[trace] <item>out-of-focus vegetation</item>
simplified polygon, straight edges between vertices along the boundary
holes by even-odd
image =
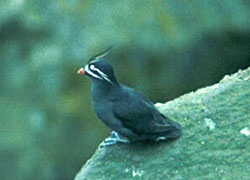
[[[110,131],[96,118],[92,110],[90,92],[90,79],[76,74],[77,69],[86,63],[89,58],[111,45],[115,47],[108,57],[115,68],[116,75],[121,82],[134,87],[154,101],[164,102],[192,90],[217,82],[223,75],[235,72],[240,68],[247,68],[250,64],[250,4],[247,0],[185,1],[157,0],[131,1],[75,0],[71,1],[31,0],[5,0],[0,2],[0,123],[0,167],[1,179],[72,179],[81,166],[91,155],[97,146]]]

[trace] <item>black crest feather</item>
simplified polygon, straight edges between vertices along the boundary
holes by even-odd
[[[110,47],[106,49],[106,50],[101,53],[99,53],[99,54],[94,56],[91,58],[90,59],[88,62],[89,63],[92,61],[97,60],[106,56],[107,56],[112,48],[112,46],[110,46]]]

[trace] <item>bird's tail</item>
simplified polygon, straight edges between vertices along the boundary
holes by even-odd
[[[170,120],[170,123],[172,127],[171,130],[166,131],[163,135],[164,136],[168,139],[171,139],[169,138],[174,139],[180,137],[182,135],[181,126],[179,123],[175,122]]]
[[[173,139],[179,138],[182,134],[181,128],[182,129],[180,124],[171,120],[168,118],[164,116],[166,126],[165,127],[163,126],[160,133],[158,130],[158,133],[154,134],[155,135],[154,137],[154,141],[164,140]]]

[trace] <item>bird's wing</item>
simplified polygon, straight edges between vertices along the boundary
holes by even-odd
[[[172,123],[173,122],[169,120],[158,111],[152,102],[133,89],[127,89],[126,91],[127,93],[126,98],[123,99],[118,102],[114,103],[113,110],[114,108],[114,116],[120,120],[121,120],[124,126],[132,130],[136,133],[138,134],[151,133],[158,133],[173,129],[174,128]]]

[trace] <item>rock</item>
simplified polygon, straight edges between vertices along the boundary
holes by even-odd
[[[183,128],[183,136],[176,140],[170,142],[166,142],[151,144],[139,143],[127,145],[128,144],[119,144],[103,148],[99,147],[93,156],[82,168],[75,178],[75,180],[105,180],[132,179],[155,180],[172,179],[170,180],[181,179],[238,179],[240,180],[249,179],[250,165],[250,91],[250,68],[246,69],[230,76],[225,76],[219,83],[209,87],[203,88],[180,97],[164,104],[156,104],[160,111],[175,121],[179,122]]]

